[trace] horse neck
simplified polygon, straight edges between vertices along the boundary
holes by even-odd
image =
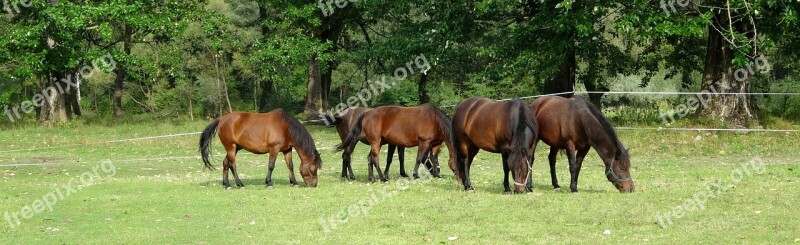
[[[599,133],[589,134],[591,135],[589,140],[591,145],[598,153],[604,160],[613,158],[620,149],[618,144],[617,139],[613,138],[611,134],[606,131],[599,122],[593,120],[594,127],[601,129],[597,130],[588,131],[586,132],[601,132]]]
[[[446,127],[452,124],[454,122],[446,123],[446,121],[440,124],[439,120],[446,120],[441,118],[440,119],[437,115],[435,117],[437,121],[437,127],[441,132],[444,138],[443,140],[448,148],[449,155],[451,158],[455,155],[452,141],[453,133],[451,130],[448,136],[447,132],[448,132],[447,128],[442,128],[443,123]]]
[[[310,157],[313,152],[306,152],[304,148],[299,146],[298,143],[301,142],[293,137],[293,132],[288,132],[288,136],[290,139],[294,149],[302,159],[311,159]],[[290,126],[287,130],[287,131],[291,131],[292,129]]]

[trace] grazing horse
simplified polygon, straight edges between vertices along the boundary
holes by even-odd
[[[503,159],[504,179],[504,187],[506,194],[511,192],[508,179],[510,170],[515,184],[514,192],[519,193],[532,190],[531,174],[532,164],[529,164],[529,150],[537,138],[536,123],[533,119],[529,106],[520,100],[505,101],[501,102],[483,98],[470,98],[459,103],[455,110],[453,118],[453,132],[456,162],[465,190],[470,191],[474,190],[470,181],[470,167],[475,156],[481,149],[494,153],[500,153]]]
[[[347,136],[353,126],[361,115],[365,112],[370,110],[369,108],[357,107],[350,108],[343,113],[332,116],[332,120],[329,120],[335,127],[340,138],[341,142],[345,142]],[[384,175],[388,175],[390,167],[395,150],[397,150],[400,167],[400,177],[408,177],[404,165],[404,159],[405,147],[399,147],[389,144],[386,167],[384,171]],[[351,171],[349,176],[354,176],[352,173],[352,168],[343,164],[341,176],[343,178],[348,178],[347,171]],[[365,144],[370,145],[362,133],[359,141]]]
[[[539,139],[543,141],[550,146],[549,160],[552,184],[555,189],[560,188],[557,180],[555,165],[558,151],[564,149],[568,158],[571,180],[570,188],[572,192],[577,192],[577,183],[582,163],[590,148],[594,148],[605,164],[607,178],[620,192],[631,192],[635,190],[634,183],[630,174],[630,162],[628,153],[620,141],[614,129],[609,122],[595,106],[578,96],[567,98],[553,96],[545,96],[536,100],[530,105],[539,127]]]
[[[297,182],[295,178],[292,160],[292,149],[296,149],[301,159],[300,172],[307,186],[316,187],[318,183],[317,171],[322,165],[321,157],[314,144],[314,140],[301,123],[282,110],[278,109],[267,113],[255,113],[233,112],[215,120],[207,126],[201,135],[199,146],[202,158],[206,168],[213,170],[213,166],[209,161],[209,148],[211,140],[217,132],[227,154],[223,162],[223,185],[229,190],[228,169],[233,173],[237,187],[245,188],[238,175],[235,157],[239,150],[243,149],[256,154],[269,154],[268,174],[265,180],[267,188],[272,188],[273,182],[271,177],[278,154],[283,152],[285,161],[288,167],[291,185],[297,187]]]
[[[343,151],[343,165],[348,167],[350,178],[354,178],[350,164],[350,158],[356,143],[360,140],[362,132],[365,140],[369,142],[371,149],[368,159],[369,165],[369,181],[375,181],[372,168],[377,168],[378,176],[382,181],[389,181],[380,170],[378,162],[378,156],[380,152],[381,144],[386,143],[400,147],[418,147],[418,153],[413,173],[414,178],[419,178],[418,169],[421,163],[425,162],[426,166],[433,176],[439,177],[438,160],[430,158],[438,155],[438,151],[441,144],[446,143],[451,152],[449,163],[452,171],[456,172],[453,161],[452,148],[450,142],[451,135],[450,120],[443,111],[429,104],[424,104],[416,107],[385,106],[372,109],[362,114],[358,119],[343,143],[337,146],[337,151]]]

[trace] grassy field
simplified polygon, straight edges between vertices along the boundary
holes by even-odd
[[[353,162],[357,180],[350,182],[339,179],[341,156],[329,150],[321,150],[324,162],[319,188],[293,188],[289,185],[286,166],[280,157],[273,177],[276,187],[270,191],[263,187],[267,158],[243,152],[239,158],[240,174],[248,188],[225,191],[221,185],[221,171],[204,170],[197,151],[197,135],[118,142],[107,142],[114,140],[200,131],[206,122],[165,122],[157,124],[137,124],[112,127],[88,126],[0,131],[0,205],[3,219],[0,225],[0,244],[156,244],[209,244],[232,243],[256,244],[427,243],[481,244],[542,243],[722,243],[800,243],[800,210],[796,206],[800,197],[800,159],[797,133],[721,133],[621,131],[620,136],[632,154],[632,174],[636,181],[636,194],[619,194],[604,177],[602,163],[592,150],[583,166],[578,195],[552,189],[546,164],[546,149],[540,146],[534,168],[535,193],[527,195],[503,195],[499,155],[480,153],[473,167],[474,194],[463,192],[448,168],[442,165],[444,178],[413,182],[400,178],[396,159],[388,183],[367,183],[366,146],[357,147]],[[332,128],[310,127],[319,148],[327,148],[339,142]],[[568,187],[569,172],[562,155],[557,166],[562,186]],[[659,225],[656,216],[672,213],[671,224]],[[407,149],[408,167],[416,153],[415,149]],[[757,157],[766,165],[744,165]],[[215,138],[214,154],[222,153],[221,147]],[[696,197],[705,201],[701,207],[691,200]],[[323,220],[337,220],[335,227]],[[715,187],[720,180],[726,188]],[[90,185],[82,186],[81,177]]]

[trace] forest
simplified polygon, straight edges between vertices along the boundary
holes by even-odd
[[[340,111],[345,106],[414,105],[428,103],[445,108],[473,95],[498,99],[575,92],[603,108],[612,120],[630,125],[654,125],[685,120],[731,128],[782,127],[800,120],[800,85],[792,81],[799,77],[800,37],[800,2],[785,0],[651,0],[540,0],[494,1],[277,0],[145,1],[121,0],[9,0],[3,2],[3,15],[0,19],[0,106],[4,108],[0,127],[53,126],[80,120],[95,122],[122,122],[170,119],[206,120],[234,111],[266,112],[280,107],[304,119],[317,119],[320,113]],[[680,92],[686,94],[615,94],[615,92]]]

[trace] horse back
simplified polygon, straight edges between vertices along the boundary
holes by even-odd
[[[418,145],[420,140],[427,140],[438,139],[443,140],[444,137],[439,129],[439,125],[433,112],[430,107],[424,105],[415,107],[387,106],[378,107],[367,112],[362,126],[366,137],[371,141],[379,139],[384,140],[391,144],[406,147],[413,147]]]
[[[339,117],[340,122],[336,126],[337,132],[341,140],[344,141],[352,128],[362,113],[370,110],[369,108],[355,107],[356,108],[351,108],[347,110],[347,112]]]
[[[565,98],[557,96],[545,96],[536,100],[530,105],[539,128],[539,138],[547,144],[555,148],[565,149],[570,142],[578,148],[582,148],[588,145],[587,133],[584,128],[585,115],[591,115],[583,101],[575,98]]]
[[[265,154],[277,149],[279,151],[284,151],[291,147],[291,141],[288,136],[288,124],[285,120],[286,115],[284,111],[280,110],[275,110],[267,113],[232,112],[220,119],[220,124],[218,130],[219,137],[223,145],[236,145],[237,148],[244,149],[257,154]]]
[[[504,102],[481,98],[471,98],[464,101],[457,106],[453,121],[455,130],[454,133],[463,140],[467,140],[472,144],[482,149],[496,153],[504,151],[510,144],[512,140],[511,130],[508,126],[512,115],[516,113],[510,102]]]

